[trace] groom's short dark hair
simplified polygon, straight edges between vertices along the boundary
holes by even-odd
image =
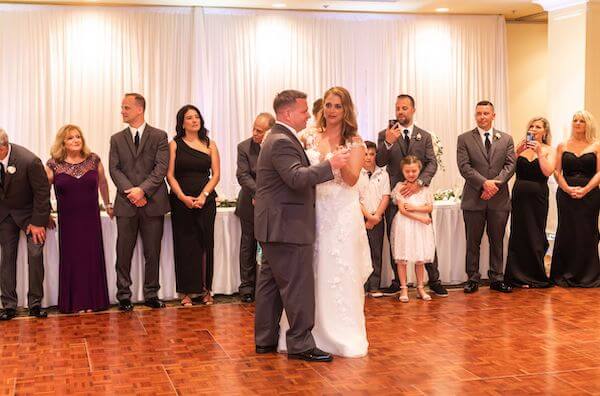
[[[276,95],[275,100],[274,98],[273,107],[276,114],[282,109],[291,105],[295,104],[297,99],[306,99],[307,95],[301,91],[293,90],[284,90]]]

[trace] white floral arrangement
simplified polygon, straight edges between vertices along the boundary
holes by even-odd
[[[438,167],[443,171],[445,171],[445,167],[442,160],[444,147],[441,141],[437,135],[433,133],[431,133],[433,146],[434,150],[434,153]]]
[[[433,195],[434,201],[452,201],[456,202],[460,200],[462,195],[462,189],[458,187],[454,188],[437,190]]]
[[[217,208],[218,207],[225,208],[232,207],[236,207],[237,203],[237,199],[235,198],[230,199],[228,198],[217,195],[216,199],[215,199]]]

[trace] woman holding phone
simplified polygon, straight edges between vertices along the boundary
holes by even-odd
[[[555,171],[555,152],[550,145],[551,135],[549,121],[542,117],[536,117],[529,121],[526,136],[517,146],[516,179],[512,192],[511,228],[505,277],[505,281],[515,287],[532,287],[541,288],[553,286],[545,272],[544,259],[548,245],[545,228],[547,221],[549,192],[547,182],[550,175]]]

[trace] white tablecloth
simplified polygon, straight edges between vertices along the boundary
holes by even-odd
[[[460,284],[467,280],[465,269],[466,241],[464,224],[460,202],[448,201],[435,201],[432,215],[438,260],[438,267],[442,284]],[[489,268],[489,243],[485,231],[481,242],[480,271],[483,279],[488,279],[487,272]],[[393,276],[389,263],[391,258],[384,252],[389,252],[389,245],[386,240],[384,244],[384,251],[382,268],[382,286],[388,286]],[[408,264],[408,281],[413,283],[417,280],[414,275],[414,265]],[[504,243],[504,261],[506,261],[510,223],[508,223]]]
[[[214,267],[213,290],[214,294],[232,294],[237,292],[240,283],[239,264],[239,246],[241,234],[239,219],[234,213],[234,208],[218,208],[215,223]],[[168,214],[165,219],[160,262],[160,284],[159,297],[166,300],[177,299],[173,251],[171,218]],[[42,303],[43,307],[57,305],[58,299],[58,271],[59,263],[57,230],[48,230],[44,252],[44,265],[45,269],[44,296]],[[116,303],[116,249],[117,229],[116,220],[111,220],[104,212],[101,217],[109,296],[112,303]],[[143,301],[143,284],[144,264],[141,239],[139,236],[132,261],[132,300],[136,302]],[[19,306],[25,306],[28,287],[26,241],[23,232],[19,244],[17,264],[17,291],[19,299]]]
[[[435,202],[433,216],[440,277],[444,284],[458,284],[467,280],[465,269],[465,257],[466,245],[464,225],[459,203],[451,202]],[[213,292],[217,294],[232,294],[237,292],[240,283],[239,262],[239,247],[241,232],[239,220],[234,213],[234,208],[218,208],[215,224],[215,234]],[[177,299],[173,254],[171,218],[167,214],[165,221],[160,264],[160,285],[159,297],[166,300]],[[43,307],[57,305],[58,297],[58,239],[56,230],[49,230],[44,251],[45,274]],[[116,222],[104,214],[101,216],[109,296],[112,303],[116,303],[116,273],[115,269],[116,255],[115,249],[117,234]],[[141,239],[139,238],[135,249],[132,265],[132,300],[136,302],[143,301],[143,256]],[[27,277],[26,241],[23,234],[19,243],[19,250],[17,262],[17,289],[20,307],[26,305]],[[384,246],[382,277],[382,286],[388,286],[392,277],[388,253],[389,246],[386,241]],[[483,278],[487,278],[489,246],[485,233],[481,245],[480,270]],[[409,265],[409,282],[415,282],[413,265]],[[508,238],[508,225],[505,241],[505,255]]]

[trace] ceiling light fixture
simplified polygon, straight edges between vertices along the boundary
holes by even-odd
[[[436,8],[435,11],[441,13],[445,13],[449,12],[449,8],[445,7],[439,7],[441,8]]]

